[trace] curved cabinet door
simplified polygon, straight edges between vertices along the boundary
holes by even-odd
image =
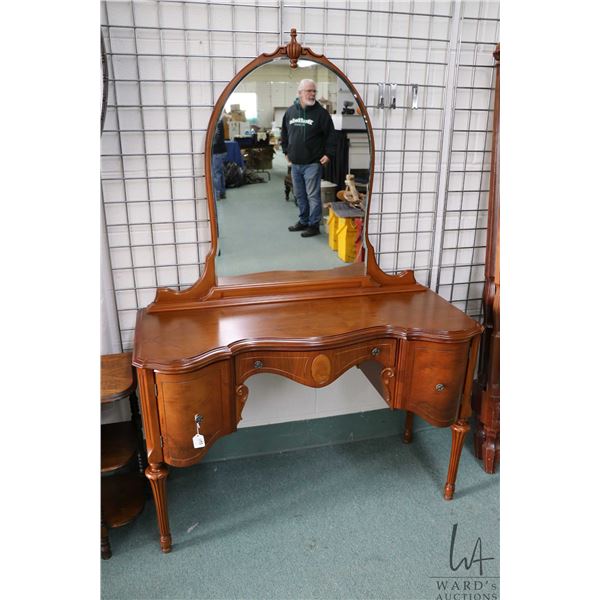
[[[456,421],[464,388],[469,356],[470,341],[455,343],[442,343],[413,341],[407,343],[405,369],[405,383],[401,408],[416,413],[435,426],[448,426]]]
[[[199,461],[214,442],[223,435],[232,431],[232,413],[231,374],[229,361],[221,361],[192,372],[183,374],[156,374],[158,404],[164,461],[172,466],[186,466]],[[197,431],[195,415],[202,415],[200,433],[204,436],[205,448],[194,448],[193,438]]]

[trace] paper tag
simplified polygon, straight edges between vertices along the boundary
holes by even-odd
[[[193,438],[193,444],[194,448],[201,448],[205,447],[205,443],[204,436],[198,433],[198,434],[194,435]]]

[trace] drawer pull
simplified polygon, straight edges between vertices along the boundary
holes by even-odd
[[[378,347],[374,347],[371,352],[372,356],[377,356],[381,353],[381,349]]]
[[[254,363],[254,368],[259,369],[263,367],[263,362],[259,360],[256,360]]]
[[[440,383],[435,386],[436,391],[440,392],[447,388],[446,387],[444,384]]]

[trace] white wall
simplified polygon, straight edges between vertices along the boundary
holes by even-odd
[[[492,99],[492,52],[499,35],[498,2],[338,2],[284,3],[262,0],[257,7],[191,2],[102,2],[101,10],[103,30],[109,53],[110,82],[109,107],[102,142],[102,187],[108,246],[107,264],[115,290],[105,289],[105,298],[114,297],[114,307],[104,300],[106,347],[114,347],[114,332],[119,331],[124,350],[132,347],[136,310],[152,302],[157,286],[187,287],[199,278],[210,243],[204,181],[203,153],[205,130],[215,101],[231,77],[260,52],[271,52],[289,37],[279,33],[297,27],[301,43],[323,53],[348,75],[367,105],[375,136],[375,169],[369,229],[382,268],[391,273],[412,267],[418,279],[476,318],[479,314],[483,275]],[[317,390],[268,375],[255,376],[247,382],[250,392],[241,427],[369,410],[387,406],[361,374],[354,368],[329,387]],[[397,110],[377,108],[377,82],[397,83]],[[420,86],[419,109],[410,110],[410,87],[414,82]]]

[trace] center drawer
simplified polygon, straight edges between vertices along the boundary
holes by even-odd
[[[349,368],[369,360],[374,360],[380,363],[383,368],[394,367],[396,352],[396,339],[378,339],[369,341],[322,350],[292,351],[284,350],[280,351],[262,350],[258,349],[239,354],[235,359],[236,384],[239,384],[252,375],[263,372],[274,373],[291,379],[299,383],[313,387],[324,387],[336,379]]]

